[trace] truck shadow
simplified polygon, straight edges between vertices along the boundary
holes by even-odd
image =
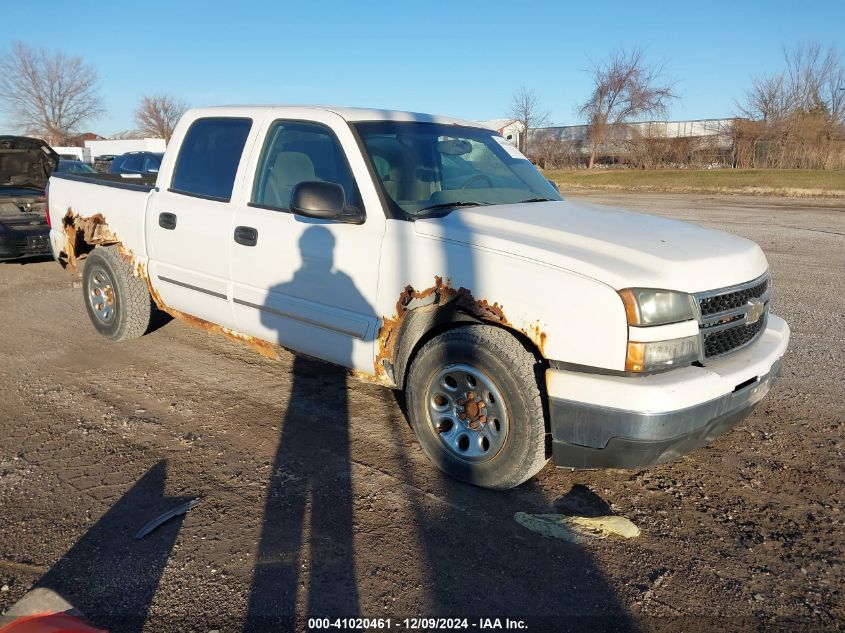
[[[64,599],[96,626],[127,633],[140,633],[144,628],[154,596],[180,529],[183,517],[174,517],[141,540],[133,540],[133,535],[152,518],[185,502],[187,498],[165,497],[166,461],[162,460],[154,465],[33,585],[32,590],[49,590]]]
[[[584,546],[541,536],[517,524],[513,518],[516,512],[594,516],[613,513],[604,501],[583,485],[577,484],[558,500],[550,500],[534,479],[506,492],[481,489],[449,478],[408,447],[414,443],[412,431],[406,421],[404,398],[397,392],[394,399],[403,416],[395,416],[391,426],[396,452],[397,471],[408,489],[416,489],[420,493],[407,495],[420,544],[421,565],[427,572],[430,609],[424,615],[432,617],[469,617],[471,622],[487,618],[525,622],[530,631],[638,631],[594,557]],[[443,501],[434,508],[429,500],[433,494]]]

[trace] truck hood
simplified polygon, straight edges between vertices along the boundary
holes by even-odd
[[[417,234],[470,245],[480,249],[475,256],[476,268],[483,267],[483,261],[491,250],[529,259],[596,279],[618,290],[627,287],[646,287],[692,292],[711,290],[749,281],[763,274],[768,266],[761,249],[754,242],[723,232],[704,228],[694,224],[609,207],[569,201],[474,207],[456,210],[443,217],[417,220],[414,227]]]
[[[60,157],[45,141],[39,139],[17,136],[0,136],[0,187],[7,186],[22,188],[30,188],[43,191],[52,172],[56,169]]]

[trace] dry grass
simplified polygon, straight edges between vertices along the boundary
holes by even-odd
[[[558,183],[562,190],[587,189],[613,191],[637,191],[683,193],[708,193],[770,195],[793,197],[845,197],[845,171],[821,170],[743,170],[725,169],[703,170],[648,170],[615,169],[611,170],[550,170],[545,172],[546,177]]]

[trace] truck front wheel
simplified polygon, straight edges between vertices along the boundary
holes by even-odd
[[[420,349],[411,366],[405,387],[409,418],[424,451],[433,463],[450,476],[485,488],[504,489],[514,487],[534,476],[548,461],[546,453],[546,431],[536,359],[516,338],[503,329],[486,325],[476,324],[453,329],[434,337]]]
[[[83,271],[83,290],[85,297],[85,305],[90,319],[96,330],[106,338],[116,341],[138,338],[148,331],[153,310],[152,302],[145,280],[132,274],[132,266],[121,258],[114,247],[98,247],[93,250],[86,259]]]

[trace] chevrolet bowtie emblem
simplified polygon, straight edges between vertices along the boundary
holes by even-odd
[[[749,308],[746,314],[746,324],[753,324],[757,322],[764,313],[765,305],[759,299],[753,298],[749,300]]]

